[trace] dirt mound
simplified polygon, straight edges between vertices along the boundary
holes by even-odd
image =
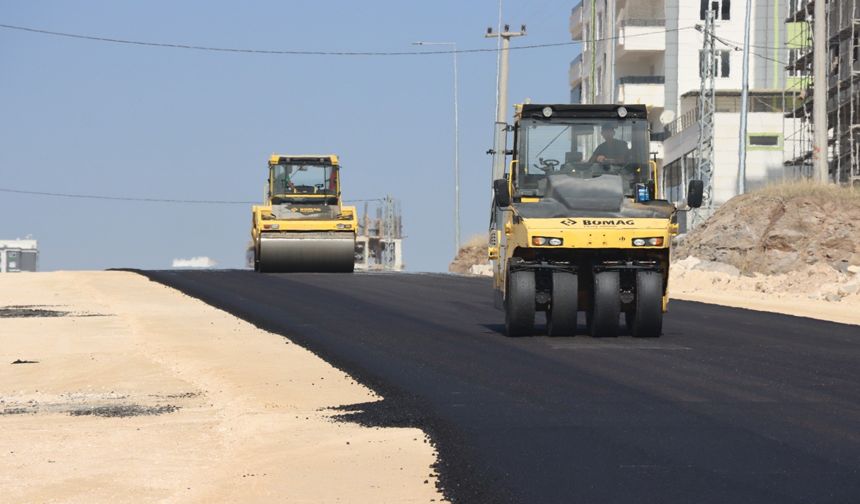
[[[479,236],[475,236],[468,241],[465,245],[461,247],[457,255],[449,265],[449,272],[461,274],[484,274],[484,271],[490,271],[490,262],[488,258],[488,241],[486,237]]]
[[[843,273],[852,265],[860,265],[860,192],[835,186],[822,186],[804,182],[798,182],[773,186],[731,199],[702,225],[687,235],[675,249],[675,257],[679,259],[692,256],[705,260],[729,264],[739,269],[743,273],[783,274],[803,269],[808,265],[826,264]]]

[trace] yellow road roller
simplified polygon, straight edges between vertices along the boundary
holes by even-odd
[[[578,312],[585,312],[586,331],[597,338],[617,335],[622,315],[631,334],[640,337],[656,337],[661,334],[663,313],[667,309],[670,241],[678,231],[676,206],[660,197],[656,164],[649,160],[649,124],[645,105],[555,105],[527,104],[516,106],[513,131],[514,144],[504,177],[493,180],[494,200],[491,216],[489,256],[493,261],[496,306],[504,310],[506,333],[511,336],[534,335],[536,311],[546,312],[547,332],[552,336],[573,336],[577,331]],[[703,186],[701,180],[690,180],[686,204],[694,209],[702,204]]]
[[[355,239],[358,226],[355,207],[344,206],[341,196],[339,159],[336,155],[271,155],[268,164],[268,179],[265,204],[252,207],[252,241],[254,270],[261,272],[352,272],[354,268]]]

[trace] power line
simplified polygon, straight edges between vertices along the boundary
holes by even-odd
[[[87,194],[60,193],[3,188],[0,188],[0,192],[30,195],[82,199],[121,201],[136,202],[163,203],[188,204],[227,205],[243,205],[260,203],[256,201],[214,200],[179,199],[161,198],[141,197],[119,196]]]
[[[712,30],[710,33],[713,37],[724,45],[737,51],[743,50],[743,45],[740,43],[731,41],[731,40],[720,37],[715,34]],[[778,63],[784,65],[788,66],[788,63],[759,53],[750,52],[751,55],[758,57],[765,60]],[[750,45],[750,47],[763,47],[761,46],[756,46]]]
[[[162,203],[181,204],[220,205],[248,205],[259,204],[259,201],[230,200],[211,200],[183,199],[119,196],[87,194],[63,193],[36,191],[5,188],[0,188],[0,192],[18,194],[66,198],[119,201],[130,202]],[[366,199],[358,199],[344,200],[344,203],[351,203],[383,201],[383,198],[368,198]]]
[[[486,53],[499,52],[499,48],[477,48],[452,50],[402,51],[385,52],[381,51],[327,51],[305,50],[283,50],[221,47],[133,40],[53,31],[14,25],[0,24],[0,28],[38,34],[77,39],[118,44],[215,52],[253,54],[281,55],[328,56],[417,56],[447,54]],[[567,41],[563,42],[525,45],[510,47],[510,50],[525,50],[578,45],[583,41]],[[695,28],[692,26],[627,35],[625,37],[634,37],[661,34],[672,31],[680,31]],[[596,41],[617,40],[619,36],[595,39]]]

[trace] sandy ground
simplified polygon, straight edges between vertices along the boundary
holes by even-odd
[[[368,428],[332,420],[332,407],[378,400],[374,394],[306,350],[193,299],[134,274],[122,272],[61,272],[0,275],[0,502],[220,502],[393,503],[441,501],[432,467],[436,455],[421,430]]]
[[[670,298],[688,300],[754,310],[780,313],[850,324],[860,324],[860,292],[845,293],[846,286],[855,285],[857,281],[848,275],[841,275],[827,265],[820,265],[784,275],[741,275],[736,271],[707,271],[691,268],[689,259],[672,264],[670,271]],[[710,263],[721,268],[727,266],[717,263]],[[693,264],[698,260],[692,258]]]

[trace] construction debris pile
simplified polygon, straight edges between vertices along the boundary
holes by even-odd
[[[699,272],[718,274],[708,282],[717,288],[731,287],[765,293],[803,293],[807,298],[839,301],[847,297],[860,297],[860,192],[836,186],[822,186],[799,182],[770,187],[734,198],[721,207],[709,220],[681,239],[674,252],[678,270],[674,272],[680,278]],[[702,289],[713,288],[702,284]]]
[[[466,244],[461,247],[457,255],[449,265],[448,272],[459,274],[466,274],[486,276],[492,276],[492,266],[488,258],[488,242],[486,236],[475,236],[469,240]]]

